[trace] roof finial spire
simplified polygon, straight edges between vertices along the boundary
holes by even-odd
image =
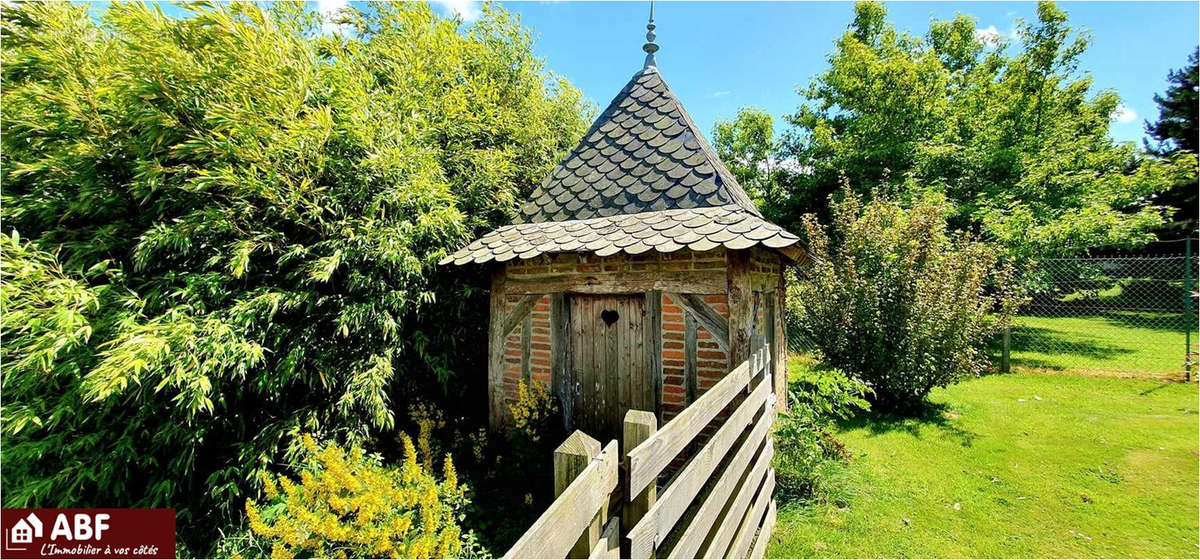
[[[656,37],[654,31],[656,27],[654,23],[654,1],[650,0],[650,14],[647,29],[646,37],[647,41],[643,46],[643,51],[647,53],[644,66],[648,68],[656,67],[656,62],[653,54],[659,50],[659,46],[654,42]]]

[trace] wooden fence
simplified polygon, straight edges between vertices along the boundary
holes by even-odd
[[[605,446],[578,430],[554,452],[556,500],[506,554],[505,558],[762,558],[775,523],[776,505],[772,498],[775,481],[771,462],[774,452],[770,434],[776,408],[770,375],[770,352],[762,347],[660,429],[652,412],[629,410],[624,420],[623,457],[615,439]],[[686,460],[663,485],[660,481],[682,455]],[[620,504],[620,515],[610,515],[610,504]]]

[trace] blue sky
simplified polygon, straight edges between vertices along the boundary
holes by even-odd
[[[795,90],[826,69],[834,43],[852,19],[851,2],[658,2],[655,8],[659,50],[657,60],[664,77],[705,134],[710,134],[715,120],[732,118],[741,106],[758,106],[779,117],[794,111],[801,100]],[[1194,2],[1063,2],[1073,28],[1091,33],[1093,44],[1083,56],[1081,68],[1093,77],[1095,90],[1112,89],[1120,93],[1125,109],[1112,123],[1111,132],[1115,140],[1142,142],[1144,120],[1158,117],[1152,95],[1165,89],[1167,71],[1183,66],[1200,39],[1200,3]],[[552,70],[566,77],[597,105],[604,107],[641,66],[648,2],[639,0],[627,2],[510,1],[500,2],[534,32],[536,51]],[[1035,2],[958,2],[888,2],[889,20],[901,29],[923,36],[931,19],[948,19],[961,12],[975,17],[979,31],[1010,35],[1018,19],[1035,20]],[[479,16],[480,3],[470,0],[435,0],[435,9],[444,14],[456,14],[467,22]],[[347,0],[313,0],[315,10],[334,11],[347,4]],[[163,8],[174,16],[183,12],[170,5]]]
[[[656,2],[655,13],[660,51],[656,58],[666,80],[707,135],[717,119],[732,117],[740,106],[758,106],[777,116],[793,112],[801,100],[794,90],[825,69],[835,39],[843,33],[852,16],[852,3],[840,2]],[[1081,65],[1094,79],[1096,89],[1116,89],[1129,111],[1113,122],[1112,133],[1115,139],[1139,142],[1143,136],[1143,120],[1158,116],[1152,95],[1165,89],[1167,70],[1183,66],[1200,37],[1200,9],[1197,2],[1063,2],[1073,27],[1090,30],[1094,40]],[[501,2],[505,8],[520,15],[523,23],[535,31],[535,49],[551,69],[565,76],[602,108],[642,65],[647,2]],[[976,17],[978,29],[1010,34],[1017,19],[1035,20],[1035,2],[888,2],[889,19],[901,29],[924,35],[931,18],[949,19],[959,12]],[[464,0],[438,2],[438,10],[469,19],[477,14],[479,5]]]

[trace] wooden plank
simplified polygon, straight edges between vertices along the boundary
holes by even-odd
[[[711,491],[682,532],[668,556],[670,558],[694,558],[707,537],[711,533],[718,516],[722,512],[741,479],[745,477],[757,450],[761,447],[768,436],[775,417],[773,413],[773,399],[768,399],[763,414],[759,416],[750,433],[742,442]],[[769,463],[773,454],[773,447],[762,449],[767,455],[764,460]],[[755,462],[755,467],[761,462]]]
[[[504,558],[565,558],[583,532],[591,523],[598,511],[608,503],[609,496],[616,488],[619,477],[618,468],[619,449],[614,439],[608,443],[603,450],[558,497],[513,546],[506,554]]]
[[[600,443],[581,431],[574,431],[553,453],[553,462],[555,497],[559,497],[601,451]],[[572,548],[569,557],[578,558],[590,553],[594,545],[600,537],[601,523],[607,516],[607,502],[596,514],[591,523]]]
[[[698,497],[712,473],[719,466],[730,449],[754,419],[756,414],[763,410],[770,392],[767,385],[760,383],[754,393],[737,408],[705,444],[688,462],[670,482],[653,507],[642,520],[631,528],[628,533],[631,541],[651,541],[656,549],[661,544],[694,500]]]
[[[564,293],[555,293],[550,295],[551,309],[550,316],[551,326],[552,368],[552,383],[562,411],[562,417],[564,428],[568,434],[573,430],[573,416],[574,408],[573,387],[575,378],[572,374],[571,363],[571,346],[569,309]]]
[[[679,305],[683,308],[708,331],[721,350],[728,353],[729,347],[729,321],[704,300],[702,296],[691,294],[668,293],[672,300],[679,302]]]
[[[620,558],[620,530],[619,517],[613,515],[608,521],[603,530],[598,541],[589,554],[587,558],[594,559],[616,560]]]
[[[628,452],[630,463],[630,490],[637,493],[657,477],[662,470],[738,394],[742,394],[749,380],[749,362],[742,362],[720,381],[664,426],[649,439]]]
[[[532,309],[537,302],[545,294],[533,294],[523,296],[515,305],[513,309],[505,318],[501,328],[503,336],[507,337],[525,317],[529,315]]]
[[[595,304],[594,299],[586,298],[580,298],[580,312],[572,315],[578,318],[579,328],[576,338],[579,358],[579,369],[582,388],[581,397],[576,406],[582,414],[580,423],[583,429],[594,429],[597,416],[595,408],[598,404],[598,394],[599,386],[596,377],[596,340],[594,336],[589,336],[593,330],[592,324],[595,320]]]
[[[505,290],[505,266],[496,266],[492,271],[489,318],[488,359],[489,425],[494,429],[498,429],[503,423],[506,413],[505,397],[503,383],[503,358],[506,333],[502,328],[506,313]]]
[[[662,292],[654,290],[645,293],[645,323],[643,327],[643,343],[647,358],[648,380],[652,384],[653,404],[653,410],[660,426],[662,423],[662,396],[663,374],[661,351],[662,351],[661,309],[662,303]]]
[[[769,504],[773,501],[772,497],[775,484],[775,474],[773,469],[769,469],[764,483],[757,496],[749,514],[742,520],[742,524],[727,557],[738,558],[746,558],[749,554],[752,541],[765,517]]]
[[[720,293],[726,289],[726,274],[720,271],[676,271],[642,272],[638,271],[596,276],[587,276],[576,274],[554,274],[515,276],[507,278],[509,293],[520,294],[541,294],[559,292],[608,295],[642,293],[655,290],[689,293]]]
[[[694,402],[698,395],[697,349],[697,322],[691,313],[684,313],[685,322],[684,363],[684,373],[686,393],[685,405],[689,405]]]
[[[531,348],[532,314],[527,314],[524,319],[522,327],[521,342],[522,355],[521,356],[521,365],[522,379],[528,387],[531,382],[531,373],[530,360]]]
[[[747,510],[751,506],[752,500],[771,470],[770,461],[774,454],[773,441],[768,437],[752,468],[742,480],[731,501],[727,503],[723,512],[714,525],[715,531],[711,532],[705,543],[703,557],[708,558],[724,557]]]
[[[636,333],[629,340],[629,349],[634,370],[631,375],[635,382],[631,386],[632,393],[630,401],[631,408],[647,411],[654,413],[657,409],[654,399],[655,392],[652,375],[649,366],[649,359],[646,349],[646,336],[644,332],[647,328],[645,299],[644,295],[637,301],[636,314],[633,319],[636,323]]]
[[[583,336],[584,323],[589,319],[589,306],[586,298],[570,297],[569,302],[571,320],[570,331],[572,349],[571,360],[572,381],[571,394],[574,412],[573,423],[576,429],[590,425],[589,410],[585,404],[592,395],[590,380],[586,373],[590,367],[589,363],[591,344]]]
[[[739,364],[749,358],[753,323],[752,294],[750,286],[750,253],[746,251],[727,251],[727,303],[729,310],[728,352],[730,364]]]
[[[648,411],[630,410],[626,415],[623,422],[623,437],[624,449],[635,448],[654,434],[657,428],[657,420],[654,414]],[[653,507],[657,499],[657,483],[652,483],[639,491],[635,492],[627,490],[628,501],[623,509],[623,527],[635,527]],[[631,558],[648,558],[652,553],[653,542],[629,540],[627,548]],[[625,466],[628,471],[630,458],[626,455]]]
[[[623,416],[621,409],[621,385],[628,381],[621,379],[620,339],[622,331],[626,328],[624,319],[627,311],[626,301],[618,296],[602,299],[600,312],[614,309],[618,314],[618,320],[608,327],[604,339],[605,344],[602,362],[602,396],[603,414],[602,423],[605,427],[605,434],[618,434]],[[602,319],[599,323],[605,323]]]
[[[773,531],[777,520],[777,508],[775,500],[771,500],[767,513],[762,525],[759,529],[756,539],[751,551],[750,558],[755,559],[760,559],[764,557],[766,549],[772,536]]]

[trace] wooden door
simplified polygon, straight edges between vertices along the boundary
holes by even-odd
[[[621,438],[623,417],[630,408],[657,412],[645,338],[645,295],[570,295],[571,349],[569,385],[574,402],[563,408],[571,411],[573,426],[602,441]]]

